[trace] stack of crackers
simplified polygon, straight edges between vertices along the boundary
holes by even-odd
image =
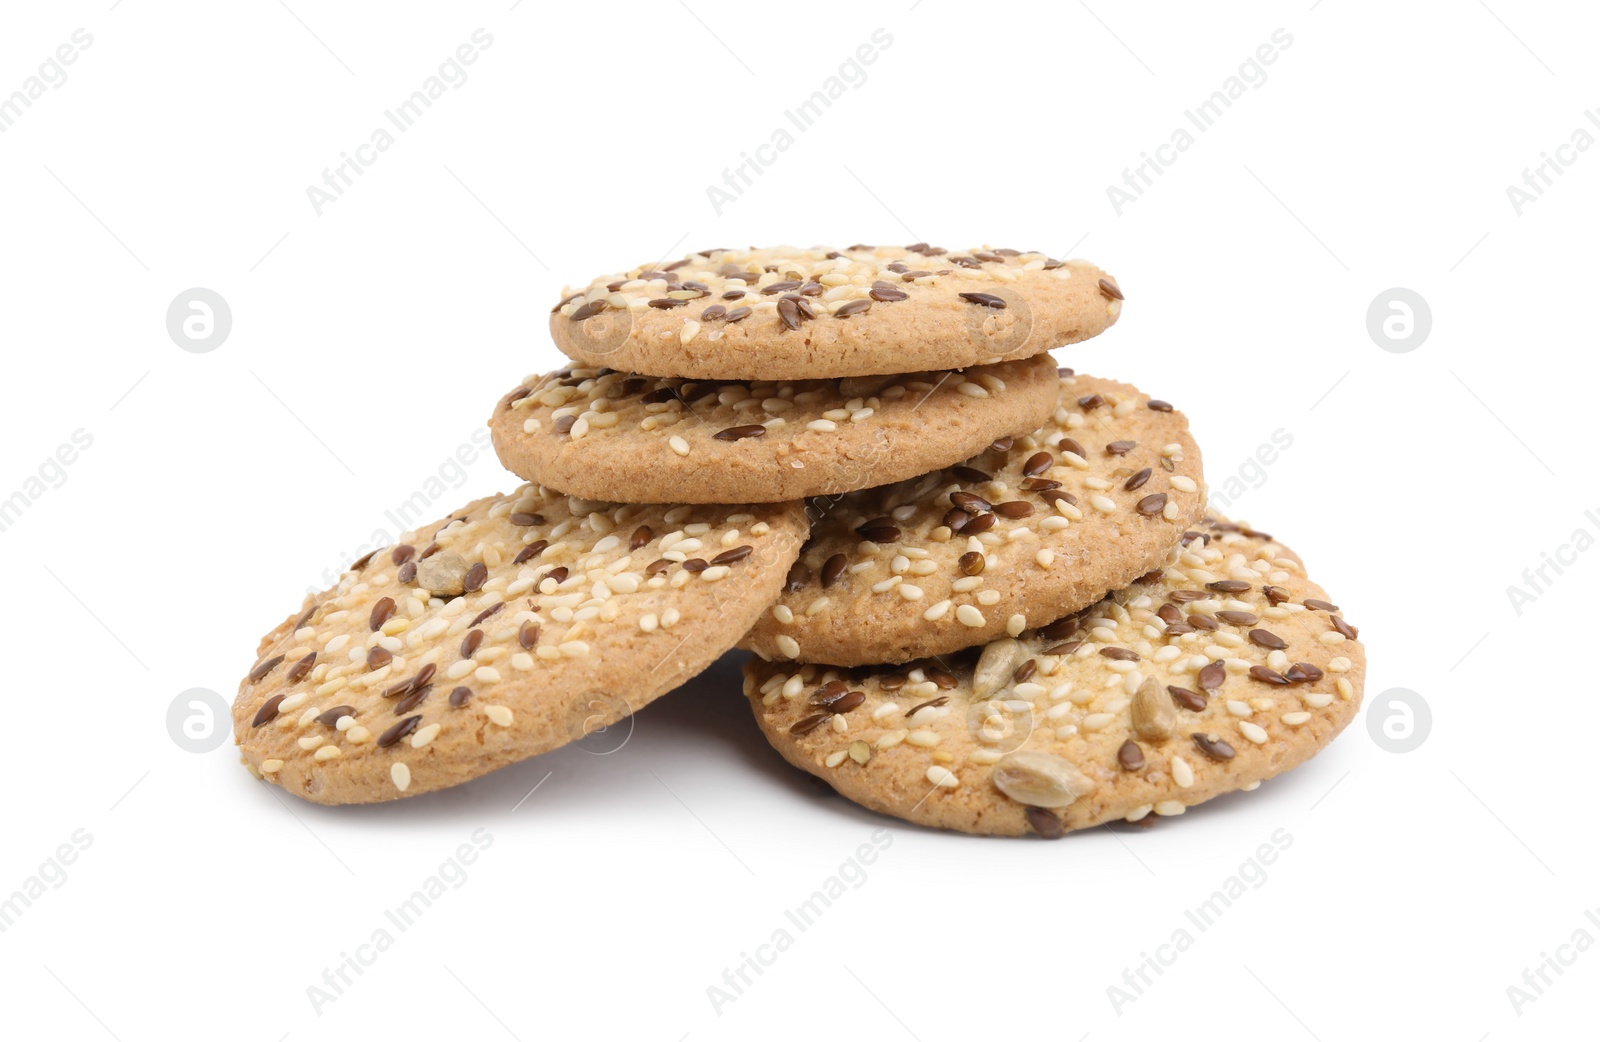
[[[761,731],[782,756],[864,806],[916,822],[974,833],[1050,836],[1115,820],[1150,822],[1229,791],[1246,790],[1312,756],[1354,717],[1365,660],[1355,632],[1287,548],[1261,531],[1207,515],[1200,455],[1183,412],[1131,385],[1060,369],[1048,351],[1101,334],[1118,319],[1124,295],[1115,280],[1091,264],[1009,249],[950,250],[922,245],[712,250],[597,278],[553,307],[550,332],[573,366],[525,379],[497,403],[489,422],[500,461],[526,485],[467,505],[353,564],[335,588],[312,598],[264,638],[234,706],[235,733],[247,767],[262,780],[320,804],[377,802],[441,789],[584,737],[671,691],[736,646],[750,651],[743,684]]]

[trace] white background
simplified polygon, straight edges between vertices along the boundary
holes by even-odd
[[[14,493],[79,428],[94,442],[0,537],[6,581],[0,896],[23,884],[77,828],[93,842],[0,937],[0,1031],[17,1038],[609,1037],[634,1039],[1182,1037],[1540,1039],[1592,1036],[1600,953],[1586,950],[1537,1000],[1515,1007],[1506,989],[1581,928],[1600,940],[1589,749],[1594,680],[1565,655],[1589,646],[1599,554],[1578,558],[1518,615],[1506,589],[1573,536],[1592,506],[1596,151],[1585,152],[1520,216],[1506,193],[1598,107],[1592,14],[1575,3],[1112,4],[603,4],[188,4],[107,2],[8,7],[0,34],[0,96],[15,90],[80,27],[94,42],[0,137],[5,375],[0,497]],[[1368,698],[1405,687],[1432,706],[1432,732],[1413,753],[1384,752],[1362,719],[1302,770],[1148,830],[1102,829],[1056,842],[983,840],[910,828],[827,797],[765,747],[736,688],[736,656],[641,714],[619,753],[569,748],[445,793],[373,808],[311,807],[251,780],[230,749],[190,754],[168,737],[166,709],[187,688],[231,695],[262,634],[342,564],[480,428],[497,395],[525,373],[557,365],[545,318],[564,283],[705,246],[919,241],[1087,256],[1117,275],[1128,296],[1122,322],[1099,340],[1056,352],[1062,364],[1130,381],[1188,411],[1216,491],[1281,427],[1294,443],[1229,509],[1296,547],[1369,646]],[[493,37],[468,74],[319,217],[305,191],[481,26]],[[719,216],[706,193],[880,27],[893,39],[854,86]],[[465,877],[320,1013],[306,993],[479,828],[493,839]],[[1293,45],[1119,217],[1106,192],[1281,27]],[[1293,839],[1265,875],[1133,1002],[1116,1006],[1106,990],[1162,943],[1279,828]],[[165,331],[167,305],[190,286],[214,289],[232,305],[232,334],[211,354],[182,352]],[[1431,304],[1432,333],[1410,354],[1381,351],[1366,331],[1368,305],[1395,286]],[[806,933],[784,918],[881,827],[890,846]],[[720,1011],[706,990],[784,925],[795,942]],[[511,483],[481,455],[442,495],[437,513]]]

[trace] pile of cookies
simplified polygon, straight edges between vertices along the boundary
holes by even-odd
[[[1130,385],[1059,369],[1048,351],[1098,335],[1117,320],[1124,294],[1094,265],[1005,248],[953,252],[920,244],[904,247],[713,250],[598,278],[554,306],[549,328],[573,366],[526,379],[499,400],[489,421],[499,460],[526,485],[475,502],[365,557],[266,636],[234,704],[235,737],[257,777],[320,804],[368,803],[442,789],[583,737],[669,692],[736,646],[750,650],[744,688],[762,732],[782,756],[860,804],[907,820],[975,833],[1049,836],[1114,820],[1149,821],[1289,770],[1324,746],[1357,713],[1365,664],[1355,633],[1289,549],[1253,528],[1206,515],[1200,456],[1182,412]]]

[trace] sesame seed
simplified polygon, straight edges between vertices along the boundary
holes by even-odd
[[[786,634],[780,634],[775,642],[779,651],[788,659],[799,659],[800,649],[798,642],[792,637]]]
[[[985,625],[986,621],[983,615],[977,608],[970,605],[961,605],[957,610],[956,617],[959,622],[971,628],[977,628]]]
[[[925,775],[927,781],[936,786],[946,788],[957,788],[961,782],[954,772],[945,767],[935,764],[928,768]]]
[[[398,790],[403,791],[407,790],[411,781],[411,773],[409,768],[405,763],[396,762],[391,765],[390,771],[391,779]]]
[[[669,438],[669,445],[674,452],[681,457],[688,455],[690,450],[688,444],[685,439],[678,435],[674,435]]]
[[[513,713],[511,709],[503,705],[486,705],[484,711],[485,715],[492,723],[502,727],[509,727],[513,721]]]

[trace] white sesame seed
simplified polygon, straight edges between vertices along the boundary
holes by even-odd
[[[1174,782],[1181,788],[1188,788],[1193,785],[1195,777],[1191,766],[1182,757],[1174,757],[1170,763],[1170,769]]]
[[[1311,719],[1311,713],[1303,711],[1295,711],[1283,714],[1281,718],[1282,722],[1289,726],[1300,726],[1307,722]]]
[[[404,791],[408,788],[411,781],[411,773],[409,768],[404,762],[396,762],[391,765],[390,771],[391,779],[398,790]]]
[[[731,569],[727,566],[718,565],[706,568],[700,574],[701,580],[705,582],[715,582],[724,578],[730,573]]]
[[[1082,729],[1086,731],[1098,731],[1111,724],[1115,718],[1113,714],[1101,712],[1087,715],[1081,722]]]
[[[580,640],[568,640],[558,644],[558,650],[562,656],[575,659],[587,657],[591,651],[588,644]]]
[[[962,395],[973,398],[986,398],[990,396],[989,391],[979,384],[969,381],[964,381],[957,385],[957,391]]]
[[[1010,616],[1008,620],[1006,629],[1009,636],[1016,637],[1020,635],[1027,627],[1026,618],[1024,614],[1018,613]]]
[[[489,666],[481,666],[473,671],[474,678],[480,682],[489,683],[498,682],[502,677],[496,668]]]
[[[1000,591],[991,589],[980,591],[976,598],[979,604],[985,606],[992,606],[998,603],[1000,599]]]
[[[1113,513],[1116,509],[1116,503],[1111,499],[1103,495],[1095,495],[1090,497],[1090,502],[1093,507],[1100,512],[1108,514]]]
[[[688,455],[690,450],[687,441],[679,435],[674,435],[669,438],[668,444],[674,452],[681,457]]]
[[[441,725],[434,723],[425,726],[416,731],[411,737],[410,742],[413,748],[420,749],[426,747],[441,731]]]
[[[918,730],[910,733],[906,739],[907,744],[919,747],[930,748],[939,745],[941,737],[938,733],[930,730]]]
[[[923,614],[924,621],[937,621],[946,615],[953,603],[946,598],[930,606]]]
[[[1257,725],[1248,721],[1241,721],[1239,725],[1240,732],[1250,741],[1255,744],[1264,744],[1268,739],[1268,734],[1264,729]]]
[[[894,747],[904,741],[908,734],[908,730],[900,729],[883,734],[874,744],[875,748],[882,750]]]
[[[513,710],[503,705],[487,705],[484,710],[486,716],[490,721],[498,726],[507,727],[511,725],[514,719]]]
[[[1174,488],[1187,493],[1191,493],[1197,491],[1197,485],[1194,480],[1184,475],[1173,475],[1170,479],[1170,483]]]
[[[259,771],[264,774],[268,774],[275,773],[283,767],[284,760],[274,758],[265,760],[259,765]]]
[[[838,427],[834,421],[827,419],[817,419],[809,422],[806,426],[808,430],[819,432],[834,432]]]
[[[326,742],[324,736],[317,734],[300,737],[297,741],[298,746],[303,750],[309,751],[314,749]]]
[[[324,745],[316,750],[313,756],[313,760],[318,761],[324,761],[339,757],[341,754],[341,750],[338,746],[332,745]]]
[[[779,651],[786,659],[798,659],[800,652],[799,644],[794,638],[786,634],[780,634],[776,639],[776,644]]]
[[[887,702],[880,705],[874,709],[871,715],[874,720],[878,720],[894,714],[900,712],[900,707],[897,703],[891,702]]]
[[[781,624],[786,625],[792,624],[794,620],[794,615],[792,609],[785,605],[780,604],[774,606],[772,610],[773,617]]]
[[[1185,813],[1186,807],[1182,802],[1175,800],[1167,800],[1156,803],[1153,809],[1156,814],[1162,816],[1177,816]]]
[[[367,728],[360,725],[353,725],[344,735],[345,741],[351,744],[362,744],[369,740],[371,736]]]
[[[926,780],[937,787],[953,788],[958,787],[960,783],[959,778],[948,768],[936,764],[929,767],[925,774]]]
[[[847,756],[848,750],[837,750],[826,757],[824,762],[826,767],[830,768],[834,768],[840,765]]]
[[[959,622],[971,628],[978,628],[985,625],[986,621],[982,613],[975,607],[971,605],[962,605],[957,608],[956,617]]]
[[[924,595],[924,590],[919,586],[908,584],[902,584],[897,588],[899,593],[905,600],[914,601],[922,599]]]
[[[1308,706],[1314,709],[1326,708],[1332,701],[1332,695],[1324,692],[1309,692],[1301,695],[1302,701]]]

